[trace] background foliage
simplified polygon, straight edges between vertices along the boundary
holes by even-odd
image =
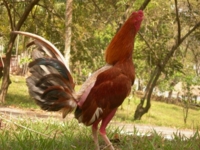
[[[81,84],[87,77],[91,73],[95,70],[104,65],[104,51],[113,36],[133,10],[138,10],[143,1],[121,0],[73,0],[73,20],[71,25],[72,29],[71,57],[70,66],[73,74],[77,83]],[[162,62],[163,59],[176,41],[175,38],[178,33],[175,12],[175,5],[173,0],[166,1],[162,0],[158,1],[152,0],[145,10],[145,16],[140,33],[135,43],[135,49],[133,59],[135,63],[137,76],[140,82],[139,88],[143,90],[150,78],[151,74],[157,65]],[[200,29],[198,29],[188,38],[183,42],[167,65],[163,70],[158,82],[157,86],[161,91],[172,90],[174,85],[179,82],[183,82],[186,84],[200,84],[199,78],[200,70],[200,52],[199,47],[200,33]],[[21,30],[35,33],[44,37],[56,45],[62,52],[64,51],[65,25],[65,0],[41,0],[34,8],[23,26]],[[180,18],[182,34],[187,33],[189,29],[197,23],[200,19],[199,10],[200,2],[195,0],[180,0],[178,3],[179,16]],[[2,1],[0,4],[0,36],[2,40],[0,44],[5,46],[8,41],[10,34],[9,22],[7,17],[6,9]],[[31,2],[21,0],[17,1],[13,0],[6,1],[9,5],[11,10],[11,14],[15,20],[19,20],[25,8]],[[19,54],[25,51],[25,44],[28,40],[21,36],[20,38]],[[16,49],[13,49],[13,54],[15,54]]]

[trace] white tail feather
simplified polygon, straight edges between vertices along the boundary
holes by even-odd
[[[49,49],[56,55],[57,59],[61,61],[61,62],[65,64],[66,68],[67,66],[65,60],[63,56],[59,50],[49,41],[38,35],[32,33],[20,31],[12,31],[11,33],[24,35],[30,37],[39,41],[37,44],[41,44],[45,47]]]

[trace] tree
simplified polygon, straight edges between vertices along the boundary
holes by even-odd
[[[147,84],[145,93],[144,97],[142,97],[139,105],[138,105],[134,115],[134,119],[141,119],[142,116],[146,113],[147,113],[151,105],[150,101],[153,90],[156,85],[159,78],[162,73],[165,72],[166,67],[170,61],[171,59],[178,50],[181,45],[188,37],[190,35],[198,28],[200,27],[200,22],[196,22],[196,24],[191,28],[187,31],[185,31],[183,27],[180,25],[185,25],[180,22],[181,16],[180,17],[181,12],[181,8],[180,10],[178,6],[177,0],[173,1],[175,2],[174,7],[175,5],[175,14],[177,25],[177,31],[176,38],[173,40],[170,38],[167,40],[171,43],[173,41],[174,41],[174,43],[171,47],[165,48],[164,47],[164,51],[158,55],[153,54],[155,55],[154,64],[155,66],[153,67],[154,69],[151,74],[150,77],[148,84]],[[156,51],[150,45],[146,40],[146,44],[149,46],[152,51],[152,48],[155,53]],[[165,40],[159,37],[161,36],[158,36],[157,41],[159,41],[158,37],[159,39],[163,41]],[[145,107],[143,106],[145,101],[146,101],[146,103]],[[158,34],[155,34],[155,36],[159,34],[161,33],[159,31]],[[185,32],[184,36],[181,35]],[[169,46],[168,45],[167,42],[165,45]],[[188,3],[190,2],[188,1],[187,1]],[[167,18],[167,16],[164,17]],[[172,28],[172,26],[169,27]]]
[[[65,29],[66,27],[65,32],[65,44],[64,57],[65,55],[66,63],[69,70],[69,65],[70,53],[71,41],[72,35],[72,31],[71,27],[72,23],[72,6],[73,0],[66,0],[66,14]]]
[[[137,76],[143,85],[143,86],[147,85],[145,96],[144,96],[135,113],[135,119],[139,119],[147,112],[151,105],[150,101],[152,92],[155,87],[173,89],[173,85],[177,82],[177,78],[176,74],[184,71],[185,67],[181,59],[185,57],[184,53],[194,58],[192,64],[196,63],[196,74],[199,74],[199,46],[195,46],[199,44],[199,26],[198,17],[199,9],[196,0],[187,0],[179,2],[179,5],[171,1],[164,1],[146,0],[142,1],[122,0],[107,0],[103,1],[99,0],[93,0],[89,1],[85,0],[75,0],[71,3],[73,1],[59,0],[60,1],[41,0],[29,13],[29,17],[27,17],[26,22],[22,27],[21,30],[35,33],[42,36],[55,44],[62,53],[64,53],[70,49],[70,65],[72,69],[73,76],[77,77],[76,82],[81,84],[87,77],[89,73],[104,65],[104,51],[109,42],[120,26],[132,11],[140,9],[144,10],[145,16],[142,27],[135,43],[134,58]],[[15,4],[5,0],[3,2],[3,6],[7,6],[7,11],[10,16],[10,26],[16,26],[15,23],[20,19],[24,9],[28,7],[33,2],[29,1],[17,1]],[[1,21],[4,26],[0,26],[1,32],[2,30],[6,33],[9,33],[11,29],[5,28],[9,25],[5,25],[6,21]],[[2,89],[6,89],[9,84],[5,85],[5,77],[2,85]],[[73,11],[73,16],[72,20],[70,19],[71,13],[69,13],[69,17],[65,14]],[[65,6],[70,6],[68,11]],[[7,74],[9,69],[6,69],[5,73]],[[0,16],[0,19],[3,20],[4,17]],[[69,58],[69,53],[65,55]],[[7,82],[11,81],[8,77]],[[9,51],[7,45],[7,53]],[[189,50],[191,54],[187,54]],[[4,96],[6,92],[2,92]],[[169,84],[172,86],[165,86]],[[146,101],[146,107],[144,105]]]
[[[133,10],[138,10],[138,9],[142,3],[141,1],[123,0],[111,0],[113,1],[107,0],[103,1],[99,0],[94,0],[90,1],[73,1],[73,20],[72,29],[73,35],[72,34],[71,52],[71,58],[70,62],[72,66],[72,71],[74,74],[76,82],[80,84],[87,78],[88,74],[99,68],[105,64],[104,57],[104,51],[109,43],[111,39]]]
[[[9,85],[11,82],[9,73],[10,69],[10,60],[13,46],[17,35],[11,34],[10,37],[8,44],[6,47],[7,48],[6,55],[6,60],[5,62],[4,73],[1,87],[0,98],[0,103],[4,103],[7,92]],[[29,3],[28,3],[27,7],[26,7],[24,12],[18,22],[15,25],[15,19],[13,15],[12,17],[12,9],[13,9],[11,4],[9,4],[9,2],[5,0],[3,0],[3,3],[6,8],[9,20],[10,21],[10,25],[11,31],[16,30],[20,30],[20,29],[27,18],[29,14],[33,8],[39,1],[40,0],[34,0]]]

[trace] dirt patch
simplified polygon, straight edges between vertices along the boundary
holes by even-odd
[[[61,114],[60,114],[56,112],[49,112],[40,110],[30,109],[22,109],[11,107],[0,107],[0,112],[3,116],[3,114],[10,115],[14,116],[13,117],[17,116],[18,117],[22,116],[25,117],[23,116],[31,117],[46,118],[50,117],[55,118],[61,118]]]

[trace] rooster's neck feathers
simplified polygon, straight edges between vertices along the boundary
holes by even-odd
[[[139,12],[133,12],[132,14],[124,24],[119,31],[114,37],[108,46],[106,50],[106,56],[105,54],[106,59],[106,62],[109,64],[114,65],[119,61],[123,60],[124,59],[128,59],[131,55],[132,57],[133,46],[134,48],[134,42],[135,36],[139,29],[143,18],[143,12],[141,11],[137,11]]]

